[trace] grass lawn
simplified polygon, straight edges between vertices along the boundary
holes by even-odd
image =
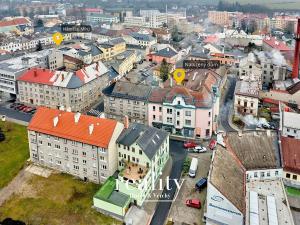
[[[73,178],[72,176],[64,174],[53,174],[49,177],[45,178],[33,175],[33,176],[23,188],[20,194],[15,195],[0,208],[0,221],[7,217],[9,217],[23,221],[27,224],[36,225],[100,225],[98,224],[105,225],[122,224],[121,223],[111,218],[97,212],[91,208],[93,196],[99,188],[99,185],[84,182]]]
[[[26,127],[16,124],[8,122],[4,122],[0,121],[0,127],[4,133],[6,138],[4,142],[0,142],[0,189],[6,185],[17,175],[19,171],[24,165],[24,164],[29,157],[28,143],[27,138],[27,131]]]
[[[286,187],[287,194],[293,196],[300,197],[300,190],[295,188],[290,187]]]

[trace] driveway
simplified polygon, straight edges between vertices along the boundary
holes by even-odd
[[[233,104],[234,94],[236,82],[236,78],[232,76],[228,76],[227,80],[226,89],[224,92],[224,95],[221,101],[221,103],[220,108],[221,106],[220,120],[219,122],[221,126],[224,131],[236,131],[230,125],[228,119],[229,121],[230,110],[232,110]]]
[[[205,208],[206,198],[206,188],[199,192],[195,190],[195,183],[203,177],[207,177],[209,170],[211,161],[212,151],[210,150],[205,153],[189,153],[189,158],[198,158],[198,168],[197,173],[195,178],[191,178],[187,175],[183,176],[184,182],[178,194],[177,200],[173,202],[170,212],[169,218],[173,218],[172,219],[175,225],[179,224],[200,225],[204,225],[202,220]],[[188,199],[199,199],[201,203],[201,209],[197,209],[185,206],[185,201]]]
[[[173,164],[172,165],[172,169],[170,175],[170,190],[164,189],[162,193],[162,198],[160,198],[158,203],[157,204],[155,212],[152,218],[151,225],[164,225],[164,223],[167,217],[172,204],[172,201],[175,195],[177,188],[175,183],[173,179],[177,179],[178,180],[180,178],[182,169],[182,165],[186,156],[186,152],[183,148],[183,142],[170,140],[170,152],[172,159]]]

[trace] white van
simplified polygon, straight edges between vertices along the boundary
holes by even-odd
[[[190,163],[189,176],[193,178],[197,175],[196,174],[198,166],[198,159],[196,158],[192,158],[191,165]]]

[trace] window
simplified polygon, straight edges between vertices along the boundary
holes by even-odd
[[[142,155],[142,150],[139,150],[139,154]]]
[[[162,112],[162,107],[159,107],[159,112]]]
[[[56,144],[55,143],[55,148],[58,149],[60,149],[60,146]]]
[[[180,121],[177,121],[177,126],[181,125],[180,124]]]
[[[85,158],[86,155],[86,152],[82,152],[82,154]]]
[[[85,165],[86,164],[86,160],[83,160],[83,164]]]
[[[257,172],[254,172],[254,177],[257,177]]]
[[[155,114],[154,116],[153,114],[153,120],[157,119],[156,118]]]
[[[185,116],[191,116],[191,111],[186,111],[185,114]]]
[[[172,118],[171,117],[167,117],[167,123],[172,123]]]
[[[87,168],[83,168],[83,172],[86,173],[87,173]]]
[[[278,171],[275,171],[275,176],[278,176]]]
[[[172,109],[167,108],[169,109],[167,109],[167,114],[172,114]]]
[[[135,148],[133,146],[132,148],[132,152],[135,152]]]
[[[287,173],[286,176],[286,178],[290,178],[291,176],[291,174]]]
[[[265,177],[265,173],[263,172],[261,172],[261,177]]]
[[[51,147],[51,143],[48,143],[48,147]]]
[[[153,105],[153,111],[157,110],[156,109],[155,105],[154,107]]]
[[[181,103],[181,101],[178,101],[177,104],[180,105]]]
[[[185,120],[185,124],[189,126],[191,125],[191,120]]]
[[[180,116],[180,112],[178,110],[177,112],[177,116]]]
[[[210,113],[209,111],[208,116],[211,117],[211,112]]]
[[[293,177],[294,180],[297,180],[297,175],[294,174]]]
[[[79,166],[77,165],[73,165],[73,167],[75,170],[79,170]]]
[[[78,155],[78,150],[74,149],[73,149],[72,153],[75,155]]]
[[[94,176],[97,176],[98,172],[97,174],[97,171],[93,171]]]
[[[268,170],[267,175],[267,177],[270,177],[270,172]]]
[[[122,155],[120,151],[119,153],[119,157],[122,157]]]

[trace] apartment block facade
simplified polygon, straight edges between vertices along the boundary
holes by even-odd
[[[117,140],[118,158],[118,168],[120,172],[118,176],[118,190],[130,196],[133,202],[139,206],[141,206],[147,198],[155,185],[169,158],[169,134],[162,130],[144,125],[143,124],[131,123],[129,127],[125,129]]]
[[[124,126],[120,123],[116,121],[108,119],[104,119],[83,115],[79,113],[75,113],[40,107],[35,114],[28,127],[28,136],[31,161],[38,164],[76,176],[84,180],[89,180],[96,183],[103,182],[117,170],[117,151],[115,142],[122,131]]]
[[[104,111],[108,118],[113,118],[123,122],[125,116],[128,117],[130,122],[137,122],[147,124],[148,114],[147,102],[151,91],[151,87],[145,85],[139,84],[139,85],[128,82],[118,81],[110,86],[103,90],[104,98]]]
[[[52,108],[59,109],[57,108],[69,109],[74,112],[80,112],[86,110],[99,99],[102,90],[109,84],[108,68],[101,62],[97,62],[75,72],[53,71],[45,69],[33,68],[27,71],[18,78],[18,90],[19,88],[18,100],[23,103],[38,106],[46,106]]]

